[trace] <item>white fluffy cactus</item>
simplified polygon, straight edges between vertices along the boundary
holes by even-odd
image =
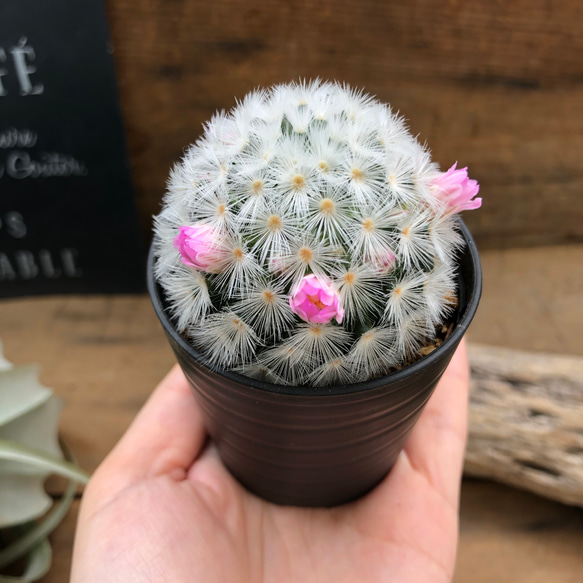
[[[466,169],[441,173],[426,149],[411,136],[404,122],[388,106],[343,85],[317,82],[277,86],[250,94],[230,112],[217,114],[206,126],[203,135],[171,173],[163,210],[156,219],[156,279],[163,286],[176,326],[206,358],[209,365],[279,384],[326,386],[365,381],[391,371],[415,357],[448,319],[456,303],[455,255],[462,242],[453,217],[458,211],[480,207],[477,182],[468,179]]]

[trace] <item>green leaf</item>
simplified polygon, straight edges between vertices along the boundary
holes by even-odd
[[[24,534],[18,539],[0,551],[0,569],[24,556],[26,560],[25,572],[20,577],[0,575],[0,583],[38,581],[49,571],[52,559],[52,552],[47,537],[64,518],[75,496],[77,483],[86,483],[89,477],[72,463],[65,461],[58,443],[58,422],[62,405],[60,400],[38,382],[38,370],[36,366],[25,366],[13,367],[2,355],[2,346],[0,342],[0,528],[27,523],[19,527]],[[54,473],[67,477],[71,480],[61,500],[54,505],[52,499],[44,492],[44,482],[47,476]],[[32,521],[45,513],[53,505],[51,511],[38,523]],[[72,460],[70,452],[65,448],[68,460]]]
[[[52,396],[52,391],[39,383],[37,379],[38,375],[38,367],[33,365],[27,365],[6,369],[0,369],[0,426],[4,425],[46,402]]]
[[[0,426],[0,439],[11,441],[46,452],[49,456],[63,458],[58,442],[57,430],[60,413],[62,409],[62,403],[60,399],[52,395],[46,401],[5,425]],[[27,465],[20,464],[6,463],[0,461],[0,474],[12,473],[25,474],[39,474],[38,470]]]
[[[50,568],[52,560],[52,551],[48,540],[44,538],[27,556],[25,571],[21,576],[17,577],[4,575],[0,575],[0,583],[32,582],[37,581],[47,574]]]
[[[0,551],[0,569],[11,564],[27,553],[33,552],[35,547],[53,531],[58,526],[65,516],[75,497],[77,486],[77,480],[71,479],[63,496],[60,501],[56,503],[44,519],[40,522],[35,524],[22,536],[14,542]],[[66,454],[69,461],[74,461],[70,451],[65,447]],[[58,460],[60,464],[64,463]]]
[[[89,479],[89,475],[70,462],[48,455],[41,450],[35,449],[16,443],[0,439],[0,460],[4,460],[15,461],[21,464],[29,464],[39,469],[46,471],[47,474],[55,473],[74,480],[80,483],[86,484]]]
[[[52,500],[46,495],[43,484],[50,471],[46,466],[32,465],[28,461],[15,457],[7,458],[0,455],[0,484],[5,487],[0,487],[0,527],[29,521],[45,513],[52,504]],[[57,441],[57,429],[59,416],[61,409],[61,401],[50,395],[49,399],[6,424],[0,427],[0,439],[24,445],[46,453],[55,458],[62,457]]]
[[[8,369],[12,368],[12,364],[7,360],[5,358],[3,354],[3,346],[1,340],[0,341],[0,371],[8,370]]]
[[[38,380],[38,367],[31,365],[12,367],[3,357],[0,351],[0,439],[18,443],[44,452],[52,457],[63,458],[57,439],[58,420],[62,406],[60,400],[52,394],[51,390],[41,385]],[[44,467],[28,463],[14,457],[9,459],[0,456],[0,528],[30,521],[44,514],[52,504],[52,499],[44,492],[44,481],[51,471]]]
[[[41,516],[52,506],[52,499],[44,492],[45,475],[0,475],[0,528],[9,527]]]

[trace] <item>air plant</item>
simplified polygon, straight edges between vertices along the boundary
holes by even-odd
[[[52,554],[48,536],[63,520],[75,498],[79,483],[86,484],[89,476],[72,463],[73,459],[67,447],[58,441],[58,422],[62,405],[52,390],[39,384],[37,367],[33,365],[14,366],[3,357],[2,346],[0,342],[0,469],[0,539],[4,544],[0,548],[0,573],[19,565],[25,569],[21,577],[11,577],[0,574],[0,581],[37,581],[44,577],[51,565]],[[69,479],[69,483],[60,499],[55,501],[46,493],[44,485],[48,475],[54,473]],[[67,460],[63,459],[62,446]]]
[[[230,113],[220,112],[205,127],[204,133],[172,170],[162,211],[155,219],[156,278],[163,288],[177,329],[191,340],[211,367],[234,370],[248,376],[280,384],[325,386],[364,381],[388,373],[416,357],[449,319],[456,304],[456,254],[463,242],[457,230],[456,213],[481,206],[477,182],[455,164],[444,174],[431,159],[428,150],[409,133],[404,120],[383,103],[341,84],[316,81],[275,86],[248,94]]]

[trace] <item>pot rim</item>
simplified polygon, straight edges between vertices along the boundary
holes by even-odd
[[[458,343],[466,332],[477,310],[482,290],[482,277],[481,266],[477,247],[468,229],[462,219],[458,217],[459,228],[469,251],[474,278],[472,288],[467,290],[467,302],[464,311],[450,336],[432,352],[400,370],[372,380],[338,386],[322,387],[279,385],[251,378],[232,371],[209,367],[204,361],[203,355],[190,344],[177,331],[165,309],[160,292],[161,287],[156,281],[154,275],[154,242],[150,245],[147,264],[147,288],[155,311],[165,331],[180,348],[196,361],[198,365],[235,383],[271,393],[304,397],[340,395],[364,392],[397,382],[416,375],[428,366],[439,360],[444,352]]]

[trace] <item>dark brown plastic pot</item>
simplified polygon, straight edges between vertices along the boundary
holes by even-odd
[[[391,468],[436,384],[443,373],[476,312],[481,294],[481,269],[476,245],[462,221],[460,226],[466,245],[459,259],[459,306],[453,331],[440,347],[414,364],[394,373],[372,381],[343,386],[321,388],[280,386],[251,379],[230,371],[212,370],[203,364],[205,358],[177,332],[169,316],[163,292],[153,277],[154,254],[151,248],[148,263],[148,287],[154,308],[163,326],[171,346],[192,388],[208,431],[216,443],[223,461],[234,476],[253,493],[267,500],[280,504],[303,506],[332,506],[348,502],[364,494],[381,481]]]

